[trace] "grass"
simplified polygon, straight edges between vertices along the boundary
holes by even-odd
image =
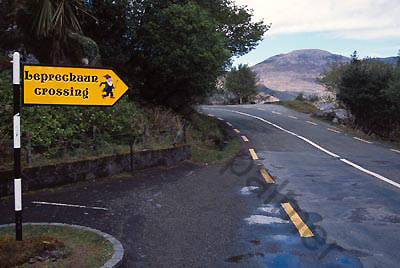
[[[217,121],[199,113],[193,113],[188,120],[188,126],[186,131],[187,143],[191,146],[192,150],[193,161],[199,163],[208,163],[210,164],[222,162],[226,159],[232,158],[240,149],[240,142],[226,135]],[[90,144],[85,145],[85,147],[76,149],[59,156],[48,157],[47,155],[34,154],[32,164],[28,165],[25,158],[25,149],[22,147],[22,168],[35,167],[68,163],[84,160],[92,160],[97,158],[119,154],[130,153],[130,144],[118,144],[105,143],[97,145],[97,151],[93,151]],[[134,151],[166,149],[172,147],[172,143],[178,130],[182,128],[183,124],[183,120],[177,115],[169,111],[157,110],[152,114],[148,113],[152,117],[153,126],[148,128],[148,132],[145,145],[140,141],[134,145]],[[12,170],[13,166],[12,158],[8,163],[1,163],[1,170]],[[182,136],[178,141],[177,146],[183,144]]]
[[[11,236],[2,236],[0,239],[0,268],[5,268],[14,267],[22,265],[30,260],[30,258],[33,258],[37,256],[42,256],[48,252],[55,250],[59,250],[64,251],[64,244],[60,242],[53,238],[46,236],[40,236],[22,241],[17,241]]]
[[[22,244],[23,243],[29,244],[29,240],[33,240],[40,244],[43,238],[48,240],[59,241],[65,246],[66,258],[61,258],[54,262],[48,261],[31,264],[27,263],[17,266],[9,266],[7,267],[30,268],[48,267],[57,268],[91,268],[100,267],[113,255],[113,249],[112,244],[102,237],[92,232],[77,229],[69,227],[51,226],[24,225],[23,231],[24,237],[24,241],[16,243]],[[6,241],[10,236],[14,239],[15,227],[5,227],[0,229],[0,238]],[[12,253],[3,250],[3,247],[0,247],[0,261],[3,254],[7,254],[8,259],[12,259],[18,256],[22,256],[28,252],[24,251],[14,252],[15,256],[8,255]],[[31,257],[37,256],[37,251],[28,246]],[[0,262],[0,268],[5,268],[8,266],[3,266],[3,262]]]
[[[192,150],[192,160],[197,163],[208,164],[214,164],[226,161],[234,157],[240,150],[241,144],[230,128],[229,130],[223,125],[215,119],[202,114],[195,114],[191,119],[192,125],[188,132],[188,142],[191,146]]]
[[[192,146],[192,153],[193,161],[200,163],[214,164],[223,162],[235,156],[239,151],[241,147],[240,143],[237,139],[233,139],[222,151],[214,148],[208,148],[200,145],[196,145]]]
[[[277,103],[289,109],[295,110],[295,111],[308,114],[311,114],[318,111],[318,109],[310,103],[298,100],[292,100],[288,101],[281,101]]]

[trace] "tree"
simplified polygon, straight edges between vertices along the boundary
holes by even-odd
[[[87,0],[36,0],[38,7],[34,23],[34,25],[36,36],[39,40],[47,41],[51,43],[50,50],[50,56],[52,63],[56,63],[65,62],[67,59],[66,52],[68,48],[68,38],[73,34],[82,34],[81,26],[78,17],[78,13],[83,14],[88,14],[87,7]]]
[[[224,48],[222,35],[215,31],[215,21],[210,19],[207,13],[196,4],[190,2],[184,5],[174,4],[164,9],[157,15],[158,19],[149,21],[140,31],[142,49],[134,51],[130,78],[134,77],[135,87],[138,91],[139,95],[152,103],[164,105],[172,108],[177,111],[182,112],[191,105],[205,99],[213,91],[217,79],[224,69],[224,65],[230,57],[229,52]]]
[[[390,111],[389,111],[393,118],[398,119],[394,120],[392,132],[397,134],[399,139],[400,137],[400,50],[397,59],[397,64],[394,70],[392,79],[390,81],[388,87],[384,92],[385,95],[392,105],[389,107]],[[396,127],[396,122],[397,120],[397,125]]]
[[[327,90],[328,91],[336,95],[338,91],[342,76],[345,71],[348,64],[347,63],[335,62],[330,62],[326,71],[320,77],[316,79],[317,83],[318,83],[324,86]]]
[[[253,10],[247,8],[247,6],[237,6],[233,0],[195,0],[199,5],[209,12],[211,16],[218,22],[218,31],[224,34],[225,42],[225,47],[230,51],[232,56],[241,56],[249,52],[256,47],[261,40],[264,33],[270,29],[271,25],[266,25],[263,20],[255,22],[252,21],[253,15]]]
[[[119,1],[107,0],[93,2],[92,14],[100,19],[98,23],[86,19],[83,23],[84,32],[98,43],[104,64],[115,67],[126,78],[133,89],[128,93],[132,99],[140,99],[148,103],[160,104],[171,107],[178,111],[183,104],[188,105],[197,103],[206,97],[214,90],[218,76],[229,66],[231,57],[245,54],[255,47],[269,27],[262,22],[252,22],[252,11],[244,7],[237,7],[232,0],[143,0],[137,1],[123,0]],[[171,11],[180,9],[182,14]]]
[[[86,0],[22,0],[18,1],[4,0],[0,0],[2,7],[4,1],[5,10],[0,12],[5,14],[0,19],[0,35],[2,42],[0,49],[7,50],[18,50],[24,54],[33,53],[42,63],[76,63],[82,55],[84,50],[97,49],[95,42],[83,36],[80,21],[84,16],[90,17],[94,21],[94,19],[88,12]]]
[[[375,134],[381,137],[389,138],[395,126],[399,124],[400,118],[396,113],[392,113],[394,109],[400,109],[392,100],[388,98],[387,92],[390,82],[393,81],[393,65],[387,64],[370,59],[360,60],[354,57],[343,73],[339,85],[339,89],[337,97],[351,112],[355,118],[354,123],[356,127],[368,134]]]
[[[226,89],[236,95],[240,104],[244,101],[248,101],[250,97],[255,95],[258,93],[257,84],[258,80],[257,78],[257,74],[250,69],[247,65],[239,65],[238,68],[233,67],[231,71],[226,75],[225,85]]]

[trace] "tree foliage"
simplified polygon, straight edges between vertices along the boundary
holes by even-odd
[[[241,103],[249,101],[250,97],[256,95],[258,92],[257,81],[258,83],[257,74],[250,69],[247,65],[239,65],[238,68],[234,67],[228,73],[226,77],[225,84],[226,89],[231,92],[236,96],[239,103]]]
[[[125,99],[116,106],[111,108],[41,107],[28,107],[23,110],[24,129],[30,130],[34,143],[59,152],[64,145],[73,148],[85,143],[91,132],[92,126],[97,126],[107,141],[116,140],[126,132],[135,133],[141,113],[136,100],[149,104],[163,105],[185,113],[191,105],[201,102],[213,92],[217,79],[230,65],[231,57],[245,54],[255,47],[269,27],[261,21],[252,22],[252,11],[245,7],[235,5],[233,0],[100,0],[96,1],[76,0],[0,0],[2,8],[0,12],[0,52],[18,50],[26,54],[33,53],[41,63],[59,63],[78,64],[84,50],[90,62],[94,62],[99,51],[102,57],[101,64],[114,67],[127,81],[130,86],[129,96],[131,101]],[[10,129],[10,88],[5,88],[6,78],[0,77],[0,104],[2,108],[0,114],[6,135]],[[9,60],[6,56],[5,68],[9,68]],[[0,60],[0,69],[3,70],[2,64]]]
[[[140,96],[154,103],[165,105],[179,111],[183,111],[187,106],[203,100],[214,89],[217,77],[223,72],[225,63],[230,57],[229,52],[224,48],[221,34],[215,31],[215,21],[209,19],[208,14],[195,3],[188,3],[184,5],[171,5],[158,14],[158,20],[148,23],[141,30],[143,49],[134,53],[131,70],[134,70],[130,76],[135,77],[135,86]],[[139,67],[135,64],[139,62],[143,63]]]
[[[23,107],[22,112],[22,122],[23,136],[29,131],[31,134],[32,142],[35,147],[35,151],[44,152],[51,155],[61,153],[66,149],[72,149],[87,146],[88,141],[92,140],[92,130],[95,125],[98,130],[98,137],[99,141],[116,144],[123,143],[128,144],[127,138],[131,139],[136,136],[138,136],[143,129],[138,127],[143,119],[143,111],[137,107],[137,105],[124,98],[116,105],[112,107],[74,107],[52,106],[39,106]],[[12,134],[12,86],[8,78],[4,73],[0,75],[0,119],[3,123],[0,127],[0,141],[8,141]]]
[[[102,64],[116,68],[128,82],[131,88],[129,94],[132,99],[139,99],[148,103],[165,105],[179,111],[202,100],[212,92],[218,76],[229,66],[231,57],[242,55],[252,50],[258,43],[269,28],[263,21],[252,22],[253,11],[243,6],[236,5],[233,0],[101,0],[92,2],[84,0],[0,0],[7,4],[4,18],[5,22],[0,31],[8,45],[1,45],[1,49],[21,49],[33,54],[43,63],[57,63],[80,64],[84,53],[90,64],[98,62],[97,51],[101,53]]]
[[[345,69],[346,63],[336,62],[329,62],[328,65],[327,69],[320,77],[316,79],[317,83],[319,83],[323,85],[327,90],[328,91],[334,94],[337,94],[341,78]]]
[[[332,63],[329,71],[325,72],[317,81],[324,85],[329,91],[336,94],[337,100],[349,110],[354,116],[353,124],[357,128],[368,134],[373,134],[382,138],[393,140],[400,140],[400,56],[396,66],[369,58],[359,59],[356,50],[351,56],[351,62],[348,64]]]
[[[98,23],[88,20],[83,23],[84,32],[98,43],[103,62],[107,65],[113,66],[128,79],[134,90],[129,93],[132,99],[141,99],[151,103],[165,105],[179,111],[186,110],[187,106],[201,101],[214,90],[218,75],[229,65],[231,57],[245,54],[255,47],[269,27],[262,22],[252,22],[252,10],[235,5],[231,0],[196,1],[180,0],[145,0],[137,1],[123,0],[119,1],[103,0],[94,3],[92,12],[95,17],[100,19]]]
[[[400,78],[399,73],[395,72],[395,68],[392,65],[369,59],[360,60],[353,56],[351,63],[344,68],[339,84],[337,97],[351,112],[354,116],[354,123],[356,127],[368,134],[374,134],[381,137],[391,139],[399,138],[400,116],[400,103],[397,97],[400,91],[399,82]]]

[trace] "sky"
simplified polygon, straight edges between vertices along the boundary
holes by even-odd
[[[254,21],[264,20],[267,24],[272,24],[270,30],[265,33],[264,38],[256,48],[249,53],[234,60],[234,65],[243,64],[254,65],[272,56],[300,49],[322,49],[337,54],[349,56],[356,50],[361,58],[366,57],[384,57],[397,56],[400,49],[400,0],[395,0],[235,0],[237,5],[245,5],[254,11]]]

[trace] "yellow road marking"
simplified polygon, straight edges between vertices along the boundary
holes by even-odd
[[[245,142],[249,142],[248,138],[246,136],[242,136],[243,141]]]
[[[274,184],[275,182],[266,170],[267,169],[261,169],[260,172],[264,179],[268,184]]]
[[[289,117],[293,119],[299,119],[297,117],[289,115],[288,117]]]
[[[233,126],[231,123],[227,122],[225,123],[231,127]]]
[[[215,116],[211,114],[207,114],[208,116],[213,117]]]
[[[281,113],[274,111],[271,112],[275,114],[281,115]]]
[[[400,153],[400,151],[395,149],[391,149],[391,151],[398,153]]]
[[[291,203],[281,203],[281,205],[284,209],[297,229],[301,237],[310,238],[308,237],[313,237],[314,235],[308,227],[303,221],[297,213],[290,204]]]
[[[352,137],[355,139],[362,142],[369,143],[367,144],[372,144],[372,142],[368,141],[362,139],[357,137]]]
[[[259,159],[254,149],[249,149],[249,151],[253,160],[258,160]]]
[[[217,119],[221,121],[224,121],[224,119],[219,117]]]
[[[233,130],[237,133],[240,133],[240,130],[236,129]]]
[[[337,130],[330,128],[328,128],[326,129],[332,132],[334,132],[340,134],[341,132]]]
[[[317,126],[315,125],[319,125],[317,123],[310,121],[306,121],[307,123]]]

